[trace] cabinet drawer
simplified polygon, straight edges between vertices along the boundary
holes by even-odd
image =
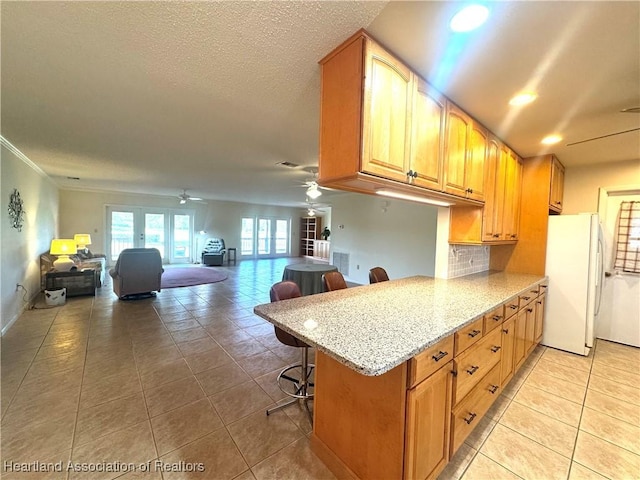
[[[518,299],[519,305],[519,309],[523,308],[534,300],[537,296],[532,294],[528,292],[519,295]]]
[[[511,317],[516,314],[519,310],[519,298],[517,297],[513,297],[513,298],[506,302],[504,306],[505,310],[505,320]]]
[[[450,335],[417,355],[409,361],[409,366],[408,387],[411,388],[421,382],[443,366],[453,359],[453,352],[454,342],[453,335]]]
[[[452,412],[452,423],[451,448],[450,457],[454,454],[467,437],[480,421],[483,416],[498,397],[503,389],[500,386],[500,365],[498,364],[487,374],[469,394]]]
[[[501,356],[501,329],[495,329],[471,348],[458,357],[454,358],[454,369],[457,373],[454,380],[454,405],[461,401],[472,389],[494,366],[500,362]]]
[[[484,335],[486,335],[492,330],[502,324],[505,318],[504,311],[505,305],[500,305],[500,306],[484,315]]]
[[[533,297],[534,299],[538,297],[540,294],[540,286],[541,285],[537,284],[532,287],[525,293],[523,295],[529,296],[529,295]]]
[[[455,333],[454,335],[455,339],[455,354],[456,356],[481,339],[483,330],[483,325],[484,319],[480,317],[479,319]]]

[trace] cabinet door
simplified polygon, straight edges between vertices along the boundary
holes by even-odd
[[[546,295],[542,294],[536,301],[535,306],[535,328],[534,339],[536,344],[540,342],[542,337],[543,332],[544,318],[545,305],[546,301]]]
[[[441,191],[443,187],[443,170],[445,110],[445,100],[443,96],[429,86],[427,82],[418,77],[414,77],[413,107],[411,120],[412,126],[411,158],[410,169],[418,175],[412,181],[417,185]]]
[[[504,231],[503,240],[517,240],[519,232],[520,198],[522,175],[522,164],[519,158],[509,149],[505,147],[501,153],[506,164],[506,180],[504,205]]]
[[[532,351],[535,344],[535,304],[536,303],[532,302],[524,308],[526,318],[525,337],[525,357]]]
[[[484,201],[484,184],[485,162],[487,151],[488,133],[486,129],[477,123],[473,123],[470,130],[469,146],[467,154],[465,169],[465,175],[466,197],[480,201]]]
[[[449,362],[436,372],[407,393],[407,402],[405,454],[405,478],[412,479],[422,479],[434,477],[442,470],[449,460],[449,449],[452,377],[451,371],[452,362]]]
[[[512,317],[503,323],[502,328],[502,346],[501,369],[501,384],[503,387],[512,379],[514,372],[514,354],[515,332],[515,323],[516,317]]]
[[[525,347],[526,325],[526,309],[520,310],[515,318],[515,327],[514,350],[514,373],[518,370],[524,361],[525,357]]]
[[[366,47],[365,94],[364,101],[362,171],[406,182],[410,155],[410,139],[411,135],[410,120],[412,93],[412,74],[408,68],[375,43],[368,39]]]
[[[487,153],[485,169],[485,203],[483,213],[483,221],[482,238],[483,242],[488,242],[497,241],[503,239],[503,224],[505,195],[506,163],[504,158],[501,154],[501,145],[498,139],[491,135],[487,147]]]
[[[465,175],[466,162],[469,139],[469,132],[471,125],[471,119],[461,110],[451,103],[447,103],[447,110],[445,160],[445,191],[452,194],[464,197],[466,196]]]
[[[554,211],[559,213],[562,212],[562,208],[564,184],[564,167],[555,156],[552,157],[551,177],[549,208]]]

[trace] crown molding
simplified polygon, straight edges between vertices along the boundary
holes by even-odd
[[[22,152],[3,136],[0,134],[0,145],[4,146],[8,150],[14,155],[21,160],[28,166],[40,175],[55,184],[52,178]]]

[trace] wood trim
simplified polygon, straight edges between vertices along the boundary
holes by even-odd
[[[340,452],[341,461],[359,478],[386,478],[400,479],[403,475],[407,372],[407,362],[402,364],[381,376],[365,376],[345,366],[318,350],[316,354],[315,382],[317,386],[314,399],[314,434],[327,448],[334,452]]]
[[[357,476],[341,461],[339,457],[320,440],[313,432],[310,438],[310,446],[312,451],[329,469],[336,477],[339,480],[359,480]]]

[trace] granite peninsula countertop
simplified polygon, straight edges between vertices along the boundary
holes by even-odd
[[[254,312],[271,323],[294,335],[352,369],[369,376],[380,375],[392,369],[506,301],[547,278],[543,276],[489,271],[449,280],[420,276],[411,277],[255,306]]]

